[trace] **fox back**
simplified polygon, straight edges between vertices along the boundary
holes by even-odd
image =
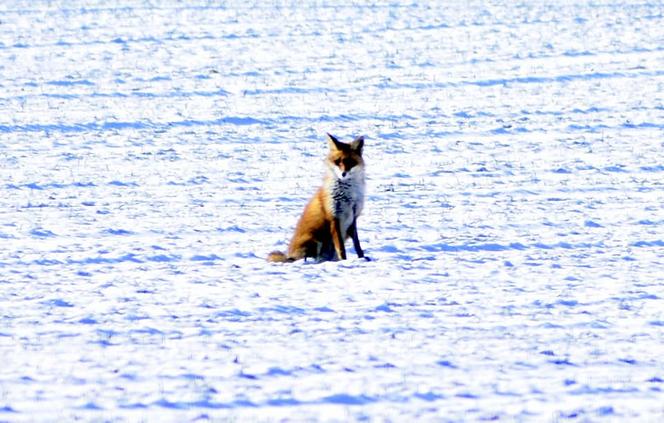
[[[341,142],[328,133],[329,152],[325,162],[327,171],[322,185],[307,204],[298,222],[287,253],[273,252],[268,257],[268,261],[277,262],[290,262],[300,259],[312,258],[318,261],[327,260],[346,259],[345,240],[351,236],[358,257],[364,257],[357,235],[357,219],[363,210],[365,191],[364,161],[362,156],[364,137],[358,137],[350,143]]]

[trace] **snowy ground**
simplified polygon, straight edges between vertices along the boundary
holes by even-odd
[[[0,421],[47,421],[370,420],[664,421],[664,2],[656,0],[567,2],[451,1],[445,4],[422,2],[243,2],[218,8],[203,2],[7,1],[0,5]],[[365,134],[369,199],[359,225],[363,247],[373,261],[271,265],[263,260],[268,251],[285,248],[301,209],[320,182],[326,130],[346,140]]]

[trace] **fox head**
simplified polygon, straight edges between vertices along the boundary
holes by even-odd
[[[336,179],[345,180],[356,177],[362,177],[364,170],[364,162],[362,156],[362,151],[364,143],[364,136],[359,136],[349,144],[341,142],[328,132],[327,137],[330,150],[327,159],[327,163],[330,169],[333,173]]]

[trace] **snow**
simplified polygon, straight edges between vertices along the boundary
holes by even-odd
[[[267,2],[9,1],[0,3],[0,356],[0,421],[197,421],[214,420],[303,421],[618,420],[659,421],[664,419],[664,23],[664,2],[508,2]],[[263,259],[273,249],[285,249],[301,209],[322,180],[327,131],[346,141],[366,135],[367,202],[357,227],[369,262],[353,257],[345,262],[270,264]]]

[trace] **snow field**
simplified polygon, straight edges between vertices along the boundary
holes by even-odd
[[[0,420],[321,421],[372,420],[660,421],[664,416],[663,211],[663,2],[495,2],[403,3],[247,2],[218,6],[203,2],[11,2],[0,4],[0,240]],[[359,227],[361,243],[373,261],[271,265],[262,260],[274,248],[284,249],[303,206],[321,181],[325,131],[343,138],[366,134],[368,199]]]

